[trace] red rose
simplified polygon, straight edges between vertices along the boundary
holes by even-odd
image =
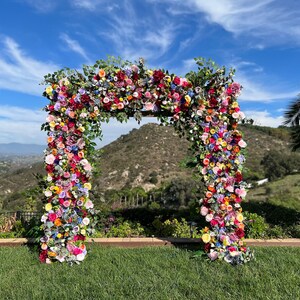
[[[214,219],[213,218],[210,222],[211,226],[217,226],[218,225],[218,221],[217,221]]]
[[[240,228],[238,228],[235,232],[235,233],[239,238],[243,238],[245,235],[244,230],[243,230]]]
[[[211,247],[211,244],[210,243],[206,243],[204,246],[204,250],[205,252],[209,252]]]
[[[174,84],[179,85],[180,83],[180,78],[176,76],[173,81]]]
[[[165,76],[165,74],[160,70],[155,70],[153,73],[153,81],[156,82],[160,82]]]
[[[43,250],[43,252],[42,250],[39,256],[39,258],[40,262],[45,263],[46,262],[47,254],[47,250]]]
[[[123,81],[125,78],[125,73],[121,71],[120,71],[116,74],[119,81]]]

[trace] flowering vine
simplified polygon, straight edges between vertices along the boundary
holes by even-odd
[[[93,232],[95,211],[89,196],[91,185],[92,165],[89,161],[95,145],[92,141],[96,136],[101,136],[100,121],[108,121],[110,117],[115,117],[120,121],[126,121],[132,115],[139,121],[144,114],[156,114],[162,123],[171,123],[179,131],[186,134],[194,150],[197,169],[203,178],[207,189],[205,196],[201,201],[200,212],[209,223],[209,227],[204,228],[202,237],[208,257],[212,260],[221,259],[231,263],[242,263],[252,258],[252,252],[243,244],[244,228],[242,210],[240,204],[246,193],[241,171],[244,158],[242,151],[246,144],[237,128],[238,121],[244,117],[236,99],[240,91],[240,85],[232,81],[233,71],[226,75],[225,68],[218,68],[211,62],[206,63],[201,59],[195,59],[199,67],[197,72],[191,72],[184,78],[159,70],[146,69],[142,60],[135,64],[112,58],[106,61],[97,61],[94,66],[84,66],[82,74],[77,71],[66,69],[45,76],[46,89],[43,95],[49,99],[49,104],[44,108],[49,114],[42,128],[48,132],[48,146],[45,152],[45,167],[48,175],[46,179],[47,185],[44,194],[46,199],[45,212],[42,218],[44,235],[41,239],[40,261],[48,263],[55,261],[77,263],[83,260],[87,253],[84,241]]]

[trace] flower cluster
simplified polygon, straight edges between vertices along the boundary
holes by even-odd
[[[246,184],[243,180],[242,173],[242,165],[245,160],[243,153],[246,143],[243,139],[242,135],[237,129],[237,123],[244,118],[236,99],[240,91],[240,85],[236,83],[232,83],[224,86],[221,92],[214,88],[209,89],[204,102],[197,108],[196,115],[201,116],[201,133],[199,137],[203,145],[201,156],[201,171],[207,188],[204,199],[201,199],[200,213],[210,225],[210,229],[206,226],[202,231],[202,239],[205,244],[205,249],[208,255],[211,260],[222,259],[233,264],[240,264],[251,259],[253,255],[243,242],[244,234],[244,228],[242,210],[240,203],[246,197]]]
[[[161,112],[166,111],[171,112],[177,119],[180,112],[186,110],[190,105],[193,94],[191,83],[184,78],[172,75],[168,75],[161,70],[145,70],[143,64],[138,65],[132,65],[122,69],[117,69],[110,70],[100,69],[98,73],[94,75],[92,80],[93,86],[93,91],[92,95],[100,110],[108,112],[119,111],[124,111],[130,114],[138,110],[143,111]]]
[[[86,128],[82,120],[93,105],[83,89],[79,90],[78,94],[74,95],[70,92],[72,85],[66,77],[57,83],[47,87],[45,92],[50,101],[46,108],[49,113],[44,126],[48,131],[48,147],[45,153],[45,168],[48,174],[46,179],[47,187],[44,192],[47,202],[44,215],[42,216],[43,228],[45,234],[41,239],[41,246],[40,261],[48,263],[54,260],[62,261],[67,261],[71,263],[81,261],[84,259],[87,252],[84,244],[87,234],[93,233],[93,217],[94,213],[93,204],[89,199],[89,191],[91,187],[90,179],[92,170],[92,166],[87,159],[85,146],[86,142],[86,138],[84,134]]]
[[[82,261],[87,253],[84,243],[86,236],[93,232],[92,219],[94,213],[93,204],[89,199],[90,181],[92,167],[88,160],[88,152],[86,148],[89,143],[90,124],[100,116],[102,112],[124,111],[130,115],[138,110],[151,111],[160,111],[167,110],[173,114],[174,118],[178,118],[180,112],[186,110],[190,104],[192,94],[191,85],[186,79],[168,75],[160,70],[144,70],[142,63],[140,66],[132,65],[122,70],[118,68],[108,69],[101,68],[96,74],[92,74],[92,84],[87,88],[83,88],[86,82],[81,82],[78,88],[73,77],[65,76],[46,87],[44,94],[51,102],[45,109],[49,114],[43,127],[48,131],[48,147],[45,153],[45,167],[48,174],[46,179],[47,187],[44,192],[47,202],[45,206],[45,213],[42,218],[44,235],[41,239],[41,249],[40,260],[47,263],[57,260],[61,262],[67,261],[72,263]]]
[[[210,260],[221,259],[233,264],[246,263],[252,256],[252,252],[243,244],[244,228],[242,210],[240,204],[246,194],[245,184],[242,177],[242,165],[245,159],[242,153],[246,145],[241,133],[237,129],[238,122],[244,118],[236,99],[240,91],[240,85],[231,81],[231,76],[226,77],[222,69],[214,72],[210,69],[202,68],[194,79],[181,78],[163,71],[145,69],[143,63],[135,64],[126,64],[121,67],[100,61],[94,67],[84,67],[84,75],[77,72],[60,71],[45,77],[46,84],[51,84],[46,87],[44,94],[51,102],[45,108],[49,114],[43,128],[48,131],[48,147],[45,153],[45,165],[48,175],[46,179],[47,187],[44,192],[47,202],[42,220],[45,235],[41,239],[41,261],[49,263],[55,260],[72,262],[82,261],[86,254],[84,240],[93,230],[95,212],[92,203],[89,199],[90,182],[92,167],[88,159],[92,150],[91,138],[101,134],[99,121],[108,115],[117,116],[122,113],[129,117],[139,112],[154,112],[160,115],[167,114],[172,116],[172,123],[177,129],[187,132],[187,137],[192,143],[198,164],[198,168],[203,177],[207,190],[201,202],[200,212],[206,219],[210,226],[202,230],[202,238]]]

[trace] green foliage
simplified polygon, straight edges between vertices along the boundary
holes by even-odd
[[[183,238],[190,238],[192,233],[191,232],[191,228],[187,221],[183,218],[179,221],[175,218],[170,220],[171,219],[168,219],[163,222],[161,222],[159,218],[157,218],[151,223],[154,227],[156,232],[156,236],[168,237]],[[197,233],[195,230],[193,233],[193,237],[197,237]]]
[[[266,154],[261,162],[263,166],[265,172],[265,176],[271,181],[276,179],[281,178],[294,172],[299,171],[300,165],[300,156],[295,154],[290,154],[282,153],[278,151],[274,150],[271,150],[270,152]]]
[[[107,237],[127,237],[142,236],[145,230],[144,229],[139,223],[135,223],[127,221],[124,221],[123,223],[115,225],[112,225],[108,232],[104,235]]]
[[[264,218],[255,213],[244,212],[243,214],[245,219],[245,230],[246,238],[266,238],[268,233],[267,232],[269,228],[269,226],[266,222]]]
[[[159,210],[160,208],[160,204],[154,201],[152,202],[150,202],[150,204],[148,206],[149,209],[152,210]]]
[[[16,236],[21,237],[25,236],[24,235],[26,230],[25,229],[24,225],[21,220],[17,220],[14,225],[13,230],[16,234]]]

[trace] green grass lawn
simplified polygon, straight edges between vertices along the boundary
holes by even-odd
[[[256,260],[246,265],[234,267],[225,263],[217,262],[211,263],[201,258],[191,259],[192,253],[188,251],[169,247],[152,247],[131,249],[102,247],[94,245],[90,247],[90,252],[86,260],[80,265],[54,264],[50,265],[40,264],[37,259],[37,254],[31,251],[26,247],[0,247],[0,299],[75,299],[149,299],[153,300],[162,299],[250,299],[273,299],[300,299],[300,248],[256,248]]]

